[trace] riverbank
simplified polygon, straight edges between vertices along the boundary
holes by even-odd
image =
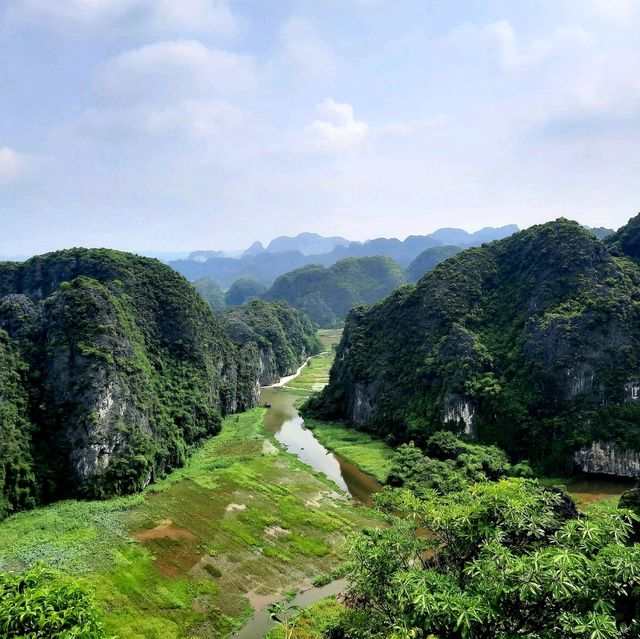
[[[359,468],[382,484],[386,483],[391,467],[394,454],[394,449],[381,440],[375,438],[364,432],[348,428],[341,424],[328,422],[322,422],[305,417],[305,424],[313,433],[319,442],[325,447]]]
[[[39,558],[72,574],[81,575],[96,588],[99,601],[105,609],[107,630],[123,639],[168,639],[224,637],[252,612],[280,598],[285,591],[307,587],[314,577],[340,565],[344,560],[344,541],[351,532],[376,521],[369,510],[355,507],[322,475],[312,471],[294,456],[283,451],[276,440],[263,430],[264,408],[225,418],[221,434],[205,443],[181,470],[136,496],[99,502],[67,501],[14,516],[0,524],[0,567],[21,569]]]

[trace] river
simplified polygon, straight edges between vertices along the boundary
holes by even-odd
[[[287,451],[298,456],[300,460],[315,470],[324,474],[351,497],[367,505],[371,504],[371,495],[381,489],[381,484],[339,456],[326,449],[304,425],[304,421],[294,406],[299,396],[286,390],[283,384],[293,379],[300,373],[300,368],[296,374],[282,379],[278,385],[263,388],[261,394],[261,404],[271,404],[264,418],[265,429],[274,436]],[[629,482],[604,478],[587,478],[567,484],[567,488],[582,507],[601,499],[618,495],[630,486]],[[233,635],[234,639],[262,639],[275,624],[265,609],[255,612],[239,632]],[[319,588],[314,587],[298,594],[289,604],[304,608],[328,596],[339,593],[345,588],[346,582],[340,579]]]
[[[303,419],[295,407],[295,403],[299,396],[286,390],[282,384],[296,377],[293,375],[283,379],[277,385],[263,388],[261,394],[261,405],[270,404],[264,419],[265,429],[274,436],[284,448],[316,471],[322,473],[351,497],[366,505],[370,505],[372,493],[380,490],[381,484],[349,462],[325,448],[315,437],[312,431],[305,428]],[[262,639],[269,630],[275,626],[266,610],[255,612],[239,632],[232,636],[236,639]],[[339,579],[319,588],[313,587],[299,594],[289,603],[304,608],[324,598],[341,592],[346,586],[345,580]]]

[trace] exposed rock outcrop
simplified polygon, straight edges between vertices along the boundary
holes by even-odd
[[[605,474],[621,477],[640,478],[640,450],[620,450],[616,444],[611,442],[595,441],[588,447],[583,447],[574,453],[574,461],[581,471],[586,473]]]

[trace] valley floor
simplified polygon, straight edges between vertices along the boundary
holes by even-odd
[[[11,517],[0,525],[0,569],[21,569],[39,559],[84,578],[97,589],[98,597],[105,610],[108,631],[123,639],[167,639],[187,637],[224,637],[255,609],[260,609],[289,590],[309,587],[313,578],[339,566],[344,560],[344,541],[350,532],[375,521],[373,513],[348,501],[324,476],[314,473],[294,456],[286,453],[263,428],[264,409],[258,409],[225,418],[221,434],[205,443],[182,469],[136,496],[100,502],[66,501]]]

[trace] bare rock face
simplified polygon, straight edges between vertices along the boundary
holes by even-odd
[[[462,434],[472,438],[476,436],[476,421],[475,408],[471,400],[459,394],[451,393],[446,393],[444,400],[444,408],[443,423],[446,425],[454,425],[457,429],[459,434]]]
[[[375,388],[369,384],[357,383],[354,387],[353,399],[350,413],[352,421],[356,424],[364,424],[369,420],[374,411],[374,406]]]
[[[583,447],[574,453],[574,460],[577,466],[585,473],[604,474],[621,477],[640,478],[640,451],[634,450],[620,450],[613,442],[595,441],[588,447]]]

